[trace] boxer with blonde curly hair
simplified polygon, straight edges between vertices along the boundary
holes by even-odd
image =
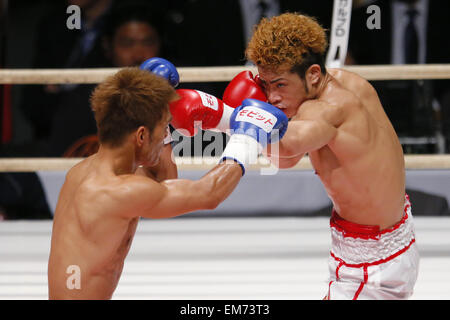
[[[415,242],[414,229],[409,199],[405,192],[405,172],[403,152],[395,131],[386,114],[375,90],[367,81],[358,75],[341,69],[326,69],[324,64],[327,45],[325,30],[311,17],[294,13],[288,13],[268,19],[263,19],[256,28],[246,50],[246,57],[257,66],[262,87],[266,94],[268,102],[282,110],[291,120],[287,131],[277,148],[266,148],[266,155],[281,168],[292,167],[307,153],[316,173],[321,180],[334,206],[330,222],[332,241],[329,263],[330,276],[327,299],[405,299],[411,296],[418,275],[419,257]]]
[[[323,59],[328,43],[326,37],[325,31],[317,22],[314,18],[302,15],[290,14],[286,14],[271,20],[263,19],[260,23],[247,47],[246,54],[257,66],[263,66],[274,69],[279,69],[296,67],[302,78],[307,70],[299,67],[317,62],[322,68],[322,71],[325,75],[324,59]]]

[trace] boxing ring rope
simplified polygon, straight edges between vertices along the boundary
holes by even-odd
[[[119,70],[116,68],[92,68],[88,69],[4,69],[0,70],[0,84],[57,84],[80,83],[89,84],[98,83]],[[385,65],[363,66],[344,66],[343,69],[356,73],[368,80],[403,80],[450,79],[450,64],[428,64],[426,65]],[[179,71],[181,82],[214,82],[229,81],[238,73],[244,70],[249,70],[257,74],[256,68],[251,66],[218,66],[216,67],[181,67],[176,69]]]
[[[0,172],[23,172],[46,171],[66,171],[84,159],[82,158],[4,158],[0,160]],[[450,155],[405,155],[405,169],[450,169]],[[175,161],[179,170],[208,170],[214,167],[218,162],[219,158],[211,157],[176,157]],[[312,170],[313,168],[307,156],[301,159],[298,164],[291,168],[282,170]],[[257,170],[270,167],[268,160],[261,157],[258,163],[249,166],[249,170]]]
[[[92,68],[88,69],[0,69],[0,84],[59,84],[76,83],[93,84],[98,83],[119,70],[118,68]],[[428,64],[424,65],[387,65],[365,66],[344,66],[343,69],[356,73],[368,80],[401,80],[450,79],[450,64]],[[59,171],[66,171],[83,159],[80,158],[2,158],[0,162],[0,172]],[[249,70],[257,74],[257,68],[250,66],[230,66],[218,67],[178,67],[181,82],[212,82],[229,81],[238,73],[244,70]],[[450,155],[405,155],[405,169],[450,169]],[[206,170],[213,167],[218,161],[214,158],[189,158],[176,158],[175,160],[180,170]],[[312,170],[310,160],[306,156],[295,166],[289,170]],[[257,164],[250,166],[250,170],[269,166],[265,157]]]

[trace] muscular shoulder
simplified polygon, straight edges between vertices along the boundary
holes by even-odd
[[[349,92],[342,88],[338,88],[317,99],[309,100],[305,102],[300,106],[299,111],[293,120],[309,120],[324,121],[336,128],[340,127],[346,120],[354,107],[359,103],[358,99]]]
[[[117,183],[113,185],[113,193],[122,201],[126,201],[132,206],[136,206],[138,207],[144,203],[148,205],[150,203],[157,200],[160,196],[161,197],[164,190],[159,183],[147,177],[138,175],[131,175],[127,175],[119,176]]]
[[[342,87],[349,91],[361,100],[365,100],[366,99],[377,95],[376,91],[370,83],[364,78],[358,74],[347,70],[341,69],[330,69],[329,72],[339,83]]]
[[[160,184],[147,177],[129,174],[131,175],[121,175],[100,184],[87,186],[92,192],[91,197],[96,204],[102,207],[98,209],[105,211],[109,214],[113,213],[118,216],[130,218],[131,217],[138,216],[140,212],[158,201],[159,198],[162,197],[164,190]]]

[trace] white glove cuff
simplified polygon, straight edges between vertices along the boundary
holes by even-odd
[[[227,133],[227,132],[230,128],[230,119],[232,114],[234,110],[235,109],[229,106],[224,103],[223,106],[223,113],[219,123],[216,128],[218,130],[221,132]]]
[[[261,154],[263,148],[256,139],[250,136],[243,134],[235,134],[231,136],[231,137],[222,155],[220,162],[226,159],[231,159],[237,162],[241,165],[243,172],[243,176],[245,173],[245,167],[251,164],[257,164],[259,154]]]

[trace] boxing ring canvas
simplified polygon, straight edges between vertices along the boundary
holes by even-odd
[[[216,218],[194,217],[180,217],[166,220],[141,220],[123,270],[122,278],[112,299],[225,300],[256,299],[311,300],[322,299],[326,292],[328,271],[327,261],[330,243],[328,217],[252,217],[242,218],[228,217]],[[0,299],[47,299],[47,264],[50,247],[52,221],[5,221],[0,224]],[[415,217],[417,243],[421,254],[421,260],[418,279],[412,299],[450,299],[450,217]]]

